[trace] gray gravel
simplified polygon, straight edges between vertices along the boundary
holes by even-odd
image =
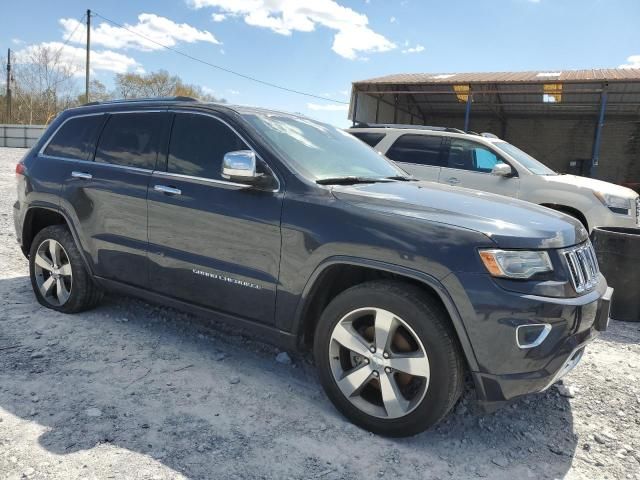
[[[305,356],[281,353],[213,321],[127,298],[109,295],[98,309],[69,317],[40,307],[33,297],[27,275],[27,263],[16,246],[11,210],[15,194],[15,163],[25,151],[0,148],[0,478],[103,479],[227,478],[416,479],[477,478],[505,479],[522,478],[640,478],[640,324],[612,322],[609,332],[590,346],[580,366],[563,382],[566,388],[528,397],[489,416],[476,413],[469,390],[453,412],[438,428],[409,439],[393,440],[374,436],[348,423],[335,411],[321,391],[313,368]]]

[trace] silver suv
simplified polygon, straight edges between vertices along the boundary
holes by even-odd
[[[589,231],[598,226],[636,227],[640,222],[640,201],[637,193],[625,187],[594,179],[572,175],[558,174],[525,152],[492,134],[470,134],[454,128],[393,125],[366,125],[346,130],[394,161],[405,170],[420,179],[499,194],[524,200],[558,210],[580,220]]]

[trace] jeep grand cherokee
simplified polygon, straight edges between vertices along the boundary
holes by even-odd
[[[561,213],[510,198],[426,182],[419,182],[345,131],[300,116],[254,108],[209,104],[183,98],[91,104],[63,112],[17,166],[18,198],[14,207],[16,235],[28,260],[35,298],[46,307],[71,314],[97,305],[103,291],[118,291],[230,321],[286,348],[312,347],[321,383],[336,407],[356,424],[377,433],[395,436],[415,434],[437,423],[452,408],[461,394],[465,372],[472,377],[480,401],[495,405],[528,393],[543,391],[577,365],[586,343],[607,326],[611,290],[600,272],[585,229],[579,222]]]

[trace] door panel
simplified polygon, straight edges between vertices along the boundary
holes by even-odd
[[[148,193],[150,258],[150,288],[157,292],[206,307],[264,323],[274,323],[276,288],[278,280],[281,244],[280,221],[283,193],[267,191],[227,181],[221,178],[222,159],[225,153],[250,148],[227,124],[212,116],[187,112],[175,114],[167,158],[167,172],[154,172]],[[258,170],[269,168],[263,165]]]
[[[493,166],[498,163],[505,163],[503,159],[495,152],[485,145],[465,139],[451,138],[444,149],[447,153],[447,166],[442,168],[440,174],[440,183],[484,191],[517,198],[519,193],[520,179],[516,176],[511,177],[497,176],[491,173]]]
[[[65,180],[63,197],[79,228],[84,247],[93,263],[93,268],[96,275],[138,286],[147,286],[147,234],[146,230],[147,212],[147,187],[152,172],[127,169],[107,164],[97,164],[93,162],[67,162],[66,168],[68,173]],[[73,177],[72,172],[88,173],[92,178],[88,179]]]
[[[419,179],[438,183],[441,171],[441,167],[437,166],[420,165],[400,162],[397,162],[400,167],[407,172],[412,175]]]
[[[150,288],[155,291],[179,299],[265,323],[273,323],[280,256],[280,220],[282,194],[257,190],[245,187],[194,178],[179,177],[155,171],[152,178],[149,196]],[[178,195],[155,190],[156,185],[169,187],[181,191]]]

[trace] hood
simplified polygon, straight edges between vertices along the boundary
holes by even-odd
[[[636,192],[628,188],[611,183],[595,179],[580,176],[564,174],[557,175],[543,176],[546,181],[566,185],[570,185],[582,189],[587,189],[592,191],[596,191],[625,198],[635,199],[638,195]]]
[[[390,182],[385,183],[362,184],[350,186],[336,186],[331,190],[336,198],[359,207],[378,211],[382,214],[407,216],[407,222],[411,218],[453,225],[483,233],[502,248],[562,248],[580,243],[588,238],[587,232],[578,221],[562,213],[512,198],[468,189],[429,182]]]

